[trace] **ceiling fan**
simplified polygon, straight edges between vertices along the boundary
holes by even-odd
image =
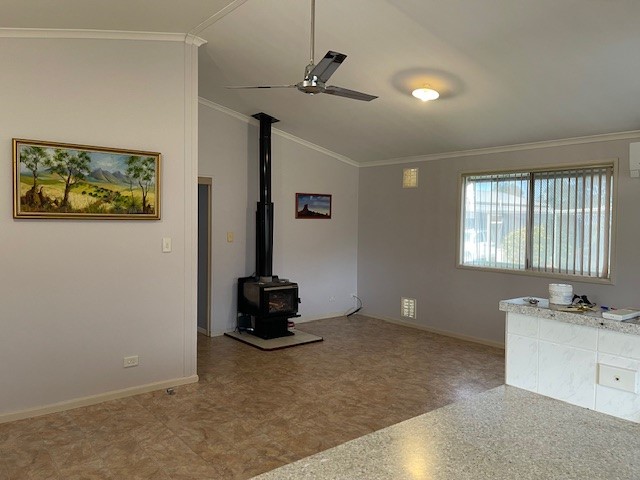
[[[287,85],[234,86],[225,87],[232,89],[258,89],[281,88],[295,88],[304,93],[311,95],[322,93],[334,95],[364,101],[370,101],[379,97],[336,86],[325,85],[328,80],[341,64],[346,59],[347,55],[333,51],[328,51],[327,53],[318,64],[314,64],[315,22],[315,0],[311,0],[311,18],[310,41],[310,63],[306,66],[303,80],[295,84]]]

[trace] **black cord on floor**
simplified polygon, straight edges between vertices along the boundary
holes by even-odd
[[[346,314],[347,317],[349,317],[353,315],[361,310],[363,306],[363,303],[361,299],[355,295],[352,296],[355,298],[356,298],[359,304],[359,305],[355,310],[351,312]]]

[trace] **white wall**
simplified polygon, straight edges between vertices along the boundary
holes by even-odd
[[[360,169],[358,272],[358,288],[365,305],[364,313],[400,321],[400,297],[417,298],[417,325],[500,343],[504,342],[504,313],[498,311],[498,300],[524,296],[548,297],[548,284],[559,280],[551,278],[468,270],[456,268],[457,217],[459,205],[458,176],[461,171],[492,170],[583,162],[615,158],[619,159],[617,226],[613,267],[615,286],[573,281],[575,292],[588,295],[589,299],[607,305],[640,307],[640,298],[637,293],[640,258],[636,249],[640,232],[640,181],[630,178],[628,162],[629,140],[616,140],[557,147],[468,156],[407,164],[373,167]],[[419,189],[401,189],[402,167],[419,167]]]
[[[196,157],[190,153],[191,127],[197,113],[189,110],[197,100],[193,82],[197,75],[193,48],[183,42],[85,39],[3,38],[0,44],[0,64],[5,65],[0,81],[0,176],[3,185],[0,203],[0,243],[4,250],[0,260],[0,416],[94,395],[168,381],[195,380],[195,319],[192,306],[193,208]],[[162,153],[162,220],[155,221],[12,220],[11,137],[157,151]],[[124,370],[122,360],[126,355],[140,355],[140,366]],[[161,254],[161,237],[173,237],[173,253]]]
[[[325,153],[279,133],[275,123],[272,138],[272,198],[275,210],[274,231],[274,274],[299,283],[301,321],[344,314],[355,304],[350,293],[356,293],[357,277],[357,223],[358,169]],[[212,236],[212,301],[213,333],[217,334],[234,329],[236,321],[236,286],[238,277],[252,274],[255,270],[255,211],[258,198],[259,130],[257,122],[219,108],[205,100],[201,100],[199,119],[199,175],[213,177]],[[331,220],[295,220],[295,196],[297,192],[333,194],[333,211]],[[226,243],[226,232],[234,232],[234,243]]]

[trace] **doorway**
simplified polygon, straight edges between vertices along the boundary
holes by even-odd
[[[206,335],[211,336],[211,231],[212,178],[208,177],[198,177],[198,256],[197,263],[198,267],[197,280],[197,322],[198,332]]]

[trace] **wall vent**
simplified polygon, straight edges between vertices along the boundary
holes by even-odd
[[[401,316],[409,318],[416,319],[416,299],[401,297]]]
[[[418,168],[403,168],[403,188],[417,188],[418,184]]]

